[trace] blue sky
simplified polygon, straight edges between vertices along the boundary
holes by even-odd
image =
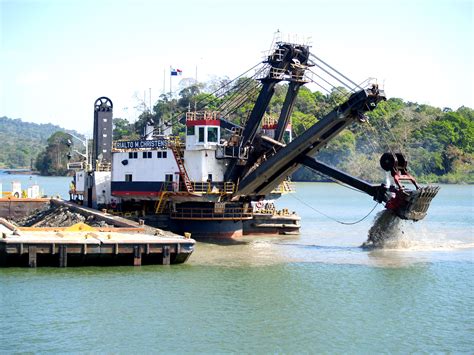
[[[283,33],[311,38],[312,51],[355,81],[360,82],[369,77],[375,77],[384,87],[388,97],[400,97],[406,100],[455,109],[462,105],[474,107],[473,41],[473,1],[466,0],[396,1],[346,0],[254,1],[244,0],[157,1],[51,0],[0,0],[1,26],[0,69],[0,115],[41,123],[50,122],[85,133],[92,131],[93,103],[99,96],[109,96],[114,103],[114,116],[135,119],[138,114],[134,108],[145,95],[148,103],[150,87],[154,102],[162,92],[164,83],[169,91],[169,65],[183,69],[183,76],[173,80],[173,89],[177,89],[180,78],[195,77],[197,65],[199,82],[225,76],[234,77],[251,67],[262,59],[262,52],[268,49],[277,28]]]

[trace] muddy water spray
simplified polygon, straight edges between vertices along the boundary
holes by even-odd
[[[405,231],[406,222],[394,214],[391,210],[386,209],[377,213],[374,222],[368,233],[368,240],[362,244],[362,248],[396,248],[404,245]]]

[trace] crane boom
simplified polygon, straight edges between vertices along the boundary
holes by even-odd
[[[300,164],[300,160],[307,155],[311,156],[320,149],[346,127],[356,120],[364,120],[364,112],[374,109],[379,101],[385,100],[385,95],[376,85],[371,88],[362,90],[351,95],[347,101],[334,109],[328,114],[312,126],[301,135],[284,147],[280,148],[277,152],[262,163],[241,180],[236,195],[265,195],[269,193],[277,186],[288,176],[296,170]]]

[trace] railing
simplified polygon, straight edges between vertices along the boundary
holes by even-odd
[[[185,219],[208,220],[235,220],[250,219],[253,217],[253,213],[252,208],[226,208],[222,210],[218,209],[208,208],[183,208],[176,211],[171,211],[170,216],[174,219]]]
[[[191,111],[186,113],[186,121],[210,120],[219,120],[220,116],[220,112],[218,111],[195,111],[191,112]]]
[[[99,163],[99,161],[96,165],[96,171],[108,172],[111,171],[111,163],[107,162],[108,163]]]
[[[191,181],[192,187],[194,193],[213,194],[231,194],[235,192],[235,184],[231,182],[197,182]],[[167,192],[187,192],[186,186],[183,181],[179,185],[175,182],[164,182],[163,184],[162,191]]]
[[[290,181],[285,180],[276,187],[271,193],[278,193],[283,194],[288,193],[292,193],[296,192],[295,183]]]
[[[230,158],[247,159],[248,159],[248,149],[237,146],[229,146],[219,145],[217,146],[216,155],[216,159]]]

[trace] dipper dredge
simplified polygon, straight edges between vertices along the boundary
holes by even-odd
[[[88,171],[86,180],[77,172],[77,191],[83,191],[84,201],[88,206],[128,215],[140,215],[147,223],[179,233],[191,232],[194,237],[219,237],[230,238],[244,234],[298,233],[300,218],[296,214],[275,212],[273,201],[284,193],[293,191],[287,178],[300,167],[304,166],[366,193],[401,218],[416,221],[424,218],[431,201],[438,191],[438,187],[430,186],[421,187],[407,170],[407,161],[401,152],[384,153],[380,160],[381,167],[392,175],[393,183],[374,185],[345,173],[317,160],[317,153],[350,124],[367,122],[366,113],[376,108],[377,104],[386,99],[384,92],[378,86],[367,81],[358,85],[310,52],[310,46],[275,40],[268,54],[250,78],[239,77],[230,82],[237,83],[228,90],[221,87],[223,94],[215,95],[192,111],[176,115],[166,123],[161,117],[150,125],[140,140],[110,142],[112,127],[112,101],[104,97],[97,100],[94,111],[94,134],[93,169]],[[326,90],[328,84],[335,91],[341,86],[346,88],[342,102],[293,140],[290,119],[301,86],[312,82]],[[277,83],[288,82],[286,95],[277,119],[266,116]],[[236,123],[231,116],[239,107],[250,102],[255,95],[255,102],[245,122]],[[184,138],[171,135],[171,129],[177,121],[186,126]]]

